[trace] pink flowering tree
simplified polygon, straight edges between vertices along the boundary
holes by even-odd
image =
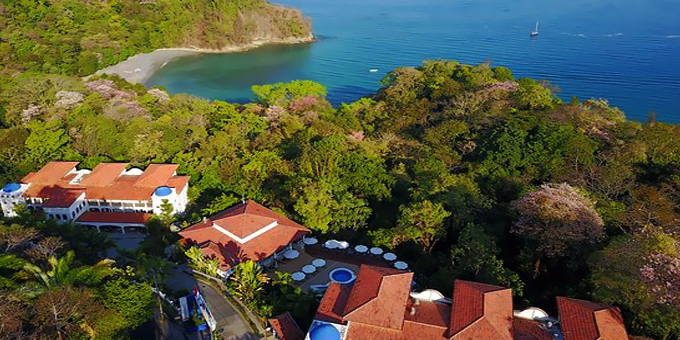
[[[537,255],[533,274],[537,275],[542,256],[553,257],[562,256],[581,245],[594,243],[604,236],[603,221],[595,209],[592,201],[582,195],[569,185],[565,184],[550,184],[542,185],[536,190],[513,202],[512,207],[518,216],[511,231],[522,236],[530,241]]]
[[[645,258],[645,264],[639,269],[641,282],[647,287],[649,292],[659,304],[668,304],[680,307],[680,257],[664,253],[653,253]]]
[[[625,235],[614,238],[608,246],[594,254],[589,260],[593,289],[593,296],[596,300],[622,307],[629,312],[627,318],[641,332],[650,335],[654,335],[653,339],[680,339],[680,243],[673,235],[660,233],[652,235]]]

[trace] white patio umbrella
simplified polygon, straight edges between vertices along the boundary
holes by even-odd
[[[350,246],[348,242],[344,241],[338,241],[338,248],[341,249],[346,249]]]
[[[317,258],[319,259],[314,259],[312,262],[313,266],[318,267],[322,267],[326,265],[326,261],[323,259]]]
[[[377,247],[373,247],[370,249],[370,253],[376,255],[380,255],[384,252],[383,251],[381,248]]]
[[[318,239],[314,238],[315,237],[311,237],[309,238],[305,238],[303,239],[303,243],[307,245],[313,245],[318,243]]]
[[[384,259],[389,261],[393,261],[396,260],[397,256],[393,253],[385,253],[383,256]]]
[[[368,251],[368,247],[367,247],[364,245],[358,245],[353,249],[359,253],[364,253]]]
[[[284,253],[284,257],[287,259],[294,259],[298,257],[299,256],[299,252],[296,250],[293,249],[289,250]]]
[[[303,272],[307,274],[308,274],[312,273],[316,271],[316,267],[313,265],[305,265],[302,269]]]
[[[292,279],[295,281],[301,281],[305,279],[306,277],[306,275],[304,273],[300,272],[296,272],[292,274]]]
[[[408,268],[408,264],[402,261],[398,261],[394,263],[394,267],[398,269],[402,269],[403,270]]]
[[[334,240],[330,240],[325,242],[324,246],[329,249],[335,249],[339,247],[339,245],[338,241]]]

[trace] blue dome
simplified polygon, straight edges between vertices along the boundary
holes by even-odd
[[[310,334],[310,340],[340,340],[341,336],[339,331],[333,326],[329,324],[322,324],[313,328]]]
[[[167,196],[171,194],[172,194],[172,189],[168,188],[170,187],[163,186],[162,187],[158,187],[155,191],[155,195],[161,197]]]
[[[17,183],[10,183],[6,185],[5,185],[2,190],[3,192],[8,193],[13,192],[20,189],[21,187],[21,185]]]

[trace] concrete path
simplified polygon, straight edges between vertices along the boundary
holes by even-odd
[[[224,340],[259,340],[260,338],[253,332],[251,328],[241,317],[235,308],[221,293],[211,286],[200,281],[183,271],[187,269],[186,265],[181,265],[177,268],[172,270],[172,274],[165,278],[165,284],[172,290],[191,289],[197,284],[203,292],[206,301],[216,321],[217,327],[216,334],[218,335],[217,339]]]
[[[229,301],[224,298],[223,295],[211,286],[201,282],[198,283],[203,292],[207,303],[216,321],[217,329],[215,332],[218,336],[218,339],[231,340],[259,340],[259,338],[244,321]]]

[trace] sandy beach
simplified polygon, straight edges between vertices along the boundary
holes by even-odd
[[[247,44],[235,45],[229,46],[219,50],[203,49],[187,47],[177,48],[169,48],[159,49],[149,53],[144,53],[135,55],[120,63],[105,68],[96,72],[95,74],[115,74],[133,83],[144,83],[155,72],[164,66],[167,62],[180,57],[204,53],[226,53],[241,52],[257,48],[264,45],[281,44],[291,44],[306,43],[315,41],[314,35],[312,35],[302,38],[268,39],[259,39]]]

